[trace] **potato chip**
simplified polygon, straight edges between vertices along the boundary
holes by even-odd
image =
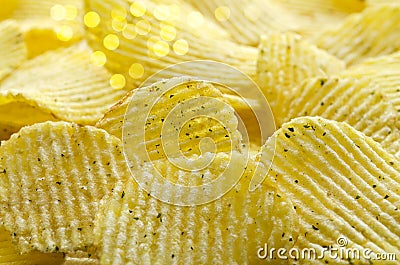
[[[398,0],[366,0],[366,2],[367,6],[382,5],[396,4],[400,4],[400,1]]]
[[[151,159],[158,159],[166,156],[165,151],[165,146],[168,142],[177,141],[183,154],[200,154],[199,145],[202,138],[207,137],[211,138],[217,146],[217,152],[241,149],[241,134],[237,131],[238,121],[234,114],[234,109],[223,101],[221,92],[210,83],[195,80],[188,77],[181,77],[157,82],[151,86],[140,88],[130,93],[110,110],[96,126],[122,139],[123,131],[125,139],[133,139],[135,144],[128,149],[139,154],[140,146],[145,145]],[[186,119],[188,120],[176,128],[178,121]],[[176,129],[180,129],[178,139],[174,137]],[[176,111],[176,106],[182,106],[182,111]],[[216,100],[223,109],[217,109]],[[191,113],[198,113],[196,117],[190,117]],[[141,121],[146,121],[142,128]]]
[[[349,65],[353,65],[361,62],[367,58],[381,55],[390,54],[400,49],[400,5],[380,5],[367,8],[362,12],[357,14],[353,14],[347,17],[344,21],[333,28],[325,30],[309,39],[320,48],[325,50],[343,60]]]
[[[0,58],[2,58],[0,65],[0,81],[9,74],[25,60],[27,56],[26,54],[27,52],[24,44],[24,40],[21,32],[16,22],[12,20],[8,20],[0,23],[0,32],[1,36],[0,47]]]
[[[93,243],[93,222],[97,209],[99,201],[103,196],[111,191],[116,182],[126,180],[130,175],[127,169],[120,142],[117,138],[109,135],[104,131],[90,126],[82,127],[72,123],[62,122],[47,122],[22,128],[19,133],[15,134],[7,141],[3,141],[0,150],[0,219],[22,253],[37,250],[45,252],[68,252],[80,249],[84,250]]]
[[[25,42],[28,52],[29,59],[34,57],[48,50],[57,48],[63,46],[68,46],[83,38],[83,29],[81,21],[83,2],[82,0],[59,0],[37,1],[23,0],[13,1],[7,0],[2,2],[2,9],[4,11],[0,13],[0,20],[5,19],[16,19],[24,35]]]
[[[12,244],[11,237],[7,231],[3,229],[0,229],[0,264],[15,265],[55,265],[59,264],[60,265],[64,263],[64,255],[61,253],[41,253],[36,251],[26,254],[22,254],[24,255],[19,254],[15,246]]]
[[[365,5],[363,1],[355,0],[346,1],[328,0],[291,0],[287,1],[275,0],[257,0],[253,1],[239,0],[223,0],[199,1],[191,0],[190,2],[209,19],[214,21],[225,28],[236,41],[242,44],[254,46],[258,45],[260,35],[270,31],[289,31],[296,32],[302,35],[309,35],[314,33],[320,31],[322,27],[328,27],[337,23],[350,13],[361,11]]]
[[[398,113],[394,107],[382,93],[380,87],[365,79],[360,80],[353,78],[332,78],[314,78],[306,80],[297,90],[295,94],[291,95],[288,99],[290,103],[286,117],[288,122],[292,118],[303,116],[318,116],[337,121],[344,121],[366,135],[371,137],[378,142],[391,153],[395,154],[400,151],[399,138],[400,140]]]
[[[305,78],[316,76],[327,76],[338,73],[344,69],[344,64],[339,60],[304,40],[300,36],[290,33],[284,34],[270,34],[263,38],[260,45],[260,52],[257,65],[257,82],[271,106],[277,126],[278,128],[284,119],[288,110],[287,108],[290,103],[288,99],[289,95],[296,93],[296,88]]]
[[[198,18],[201,14],[190,16],[193,12],[182,7],[180,15],[172,16],[173,9],[167,5],[159,5],[155,2],[149,0],[138,2],[143,8],[142,12],[136,13],[136,5],[127,0],[86,0],[87,6],[86,11],[98,14],[101,19],[97,27],[87,27],[87,39],[92,48],[103,52],[107,58],[105,65],[112,73],[123,75],[126,81],[125,88],[139,87],[147,78],[168,66],[186,61],[201,60],[212,60],[222,62],[237,68],[250,76],[254,77],[256,70],[257,49],[239,45],[220,36],[219,31],[214,30],[215,26],[207,26],[207,23],[203,23],[204,19]],[[221,71],[212,71],[207,67],[200,67],[176,72],[165,71],[163,78],[185,75],[190,76],[199,76],[222,81],[232,78],[228,73]],[[117,19],[113,15],[119,12],[125,15],[123,19],[119,18],[125,26],[116,30],[112,23]],[[165,11],[164,17],[158,13],[160,9]],[[172,34],[174,39],[167,34]],[[241,79],[236,81],[240,83]]]
[[[395,107],[398,112],[400,109],[400,51],[392,54],[369,59],[366,60],[362,63],[351,67],[341,74],[341,76],[350,76],[360,78],[367,78],[378,85],[379,85],[381,91],[386,97]]]
[[[254,173],[256,163],[250,162],[238,185],[221,198],[201,206],[183,207],[163,203],[140,189],[135,181],[130,180],[123,185],[118,185],[110,196],[103,203],[97,216],[95,227],[96,243],[100,259],[100,264],[127,264],[131,263],[162,264],[168,263],[183,264],[265,264],[265,261],[258,258],[256,251],[267,243],[279,248],[292,246],[297,235],[296,228],[296,220],[293,215],[294,209],[290,202],[268,185],[263,185],[251,194],[248,190],[248,183]],[[205,174],[201,181],[207,182],[224,169],[225,163],[233,157],[223,153],[217,153],[215,160],[216,165],[221,164],[213,169],[197,172]],[[163,171],[175,176],[179,175],[181,171],[165,163]],[[235,157],[232,165],[238,165],[247,159],[244,155],[240,155]],[[290,264],[285,260],[271,260],[269,264]],[[195,193],[193,194],[182,194],[183,197],[190,196],[203,196]],[[237,166],[236,170],[243,172],[244,168]],[[267,170],[263,169],[257,174],[265,174]]]
[[[110,74],[104,68],[96,66],[90,63],[91,52],[83,47],[74,46],[69,48],[51,51],[26,62],[15,72],[2,82],[0,86],[0,114],[1,122],[17,128],[37,122],[60,119],[85,124],[93,124],[97,122],[112,104],[118,101],[125,93],[112,88],[109,83]]]
[[[382,253],[399,253],[400,243],[397,239],[400,229],[400,216],[397,211],[400,204],[400,161],[395,157],[384,150],[381,145],[345,123],[328,120],[318,117],[302,117],[293,120],[283,125],[265,145],[260,161],[269,161],[273,158],[273,163],[266,181],[275,183],[279,192],[291,200],[299,222],[300,230],[295,246],[300,249],[305,248],[317,248],[319,255],[324,248],[327,252],[321,262],[332,264],[368,264],[367,258],[360,253],[360,259],[342,256],[335,260],[334,256],[330,256],[330,248],[345,249],[371,250],[370,255]],[[391,264],[387,260],[379,262],[374,259],[373,264]],[[275,155],[270,151],[275,149]]]

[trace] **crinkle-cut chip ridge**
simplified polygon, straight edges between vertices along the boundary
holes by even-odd
[[[391,153],[395,154],[400,151],[399,140],[400,139],[398,113],[388,98],[386,98],[382,92],[380,87],[367,79],[328,77],[330,78],[313,78],[305,80],[296,91],[297,93],[292,94],[288,99],[290,103],[286,117],[286,122],[295,117],[308,116],[320,116],[324,118],[347,123],[366,135],[371,137]]]
[[[0,32],[1,36],[0,45],[0,56],[1,60],[0,65],[0,80],[4,79],[8,75],[24,61],[27,57],[27,53],[22,33],[16,21],[12,20],[7,20],[0,23]]]
[[[100,199],[111,191],[115,183],[126,181],[130,176],[123,154],[120,140],[95,127],[87,126],[83,127],[72,123],[62,122],[46,122],[22,128],[19,133],[15,134],[7,141],[3,141],[0,150],[0,219],[22,253],[38,250],[44,252],[70,252],[81,249],[86,250],[93,242],[93,223]]]
[[[263,264],[266,262],[257,258],[257,249],[263,247],[265,243],[279,247],[291,248],[297,235],[296,226],[296,220],[293,215],[293,207],[283,194],[279,194],[271,187],[264,184],[258,187],[254,192],[250,193],[248,189],[250,180],[254,174],[257,163],[250,161],[239,183],[223,197],[204,205],[192,207],[179,207],[161,202],[145,192],[139,190],[137,183],[131,180],[122,185],[118,185],[110,196],[105,198],[97,216],[95,228],[96,244],[101,264],[122,264],[139,262],[152,264],[170,262],[178,264]],[[231,159],[229,155],[218,152],[216,160],[225,165],[227,159]],[[176,169],[166,164],[161,170],[177,174]],[[205,174],[202,180],[206,182],[213,178],[212,174]],[[271,264],[286,264],[288,261],[273,260]],[[267,174],[264,167],[257,174]],[[182,196],[198,196],[201,194],[182,194]],[[243,156],[236,159],[247,159]]]
[[[291,0],[287,1],[273,0],[256,0],[252,1],[240,0],[223,0],[201,1],[190,0],[189,2],[207,17],[223,27],[239,43],[247,45],[256,46],[259,44],[259,36],[268,32],[275,32],[273,31],[285,32],[289,31],[298,33],[304,36],[308,36],[320,31],[322,28],[334,25],[340,21],[346,16],[352,13],[361,11],[365,6],[363,1],[356,0],[344,1],[328,0]]]
[[[99,14],[102,19],[97,27],[87,29],[87,39],[89,44],[93,49],[103,51],[107,57],[106,67],[113,73],[123,74],[126,80],[126,88],[132,88],[139,87],[147,78],[169,66],[179,63],[198,60],[212,60],[222,62],[237,68],[251,77],[255,76],[256,68],[257,48],[240,45],[219,34],[220,30],[214,30],[219,27],[206,22],[200,27],[187,15],[191,13],[191,9],[186,6],[181,6],[181,16],[170,16],[161,23],[149,23],[157,20],[156,10],[157,2],[147,0],[143,2],[147,10],[141,17],[136,17],[129,13],[131,1],[125,0],[86,0],[87,11],[93,11]],[[198,67],[169,72],[164,70],[162,78],[169,78],[182,75],[193,76],[199,76],[204,79],[220,80],[222,84],[227,79],[240,85],[245,85],[239,77],[221,69],[211,70],[207,67],[201,65]],[[127,12],[126,23],[131,26],[138,25],[137,29],[128,27],[126,32],[116,32],[112,25],[111,9],[116,6]],[[163,30],[162,25],[169,25],[175,28],[176,34],[174,41],[168,42],[159,37]],[[130,75],[130,69],[133,64],[140,64],[144,71],[139,75]],[[103,41],[111,34],[116,42],[118,37],[118,45],[105,47]],[[134,38],[126,38],[127,34],[135,35]]]
[[[8,122],[18,128],[27,125],[48,120],[64,120],[86,125],[91,125],[96,123],[108,109],[126,93],[112,88],[109,83],[110,74],[104,68],[96,66],[90,63],[90,50],[84,46],[73,46],[69,48],[62,48],[55,51],[50,51],[23,63],[19,68],[0,84],[0,108],[6,109],[1,116],[2,122]],[[26,117],[25,111],[29,111],[30,115]]]
[[[343,22],[332,28],[323,31],[310,38],[310,41],[317,45],[319,48],[324,49],[346,62],[347,65],[354,65],[368,58],[383,55],[390,54],[400,49],[400,4],[395,5],[380,5],[367,8],[363,12],[350,15]]]
[[[263,37],[259,49],[259,56],[257,64],[257,82],[271,106],[277,126],[280,126],[285,118],[290,102],[288,98],[291,94],[296,93],[297,87],[304,79],[316,76],[328,76],[339,73],[344,70],[344,63],[331,55],[305,40],[301,36],[291,33],[273,33]]]
[[[400,205],[400,161],[394,156],[385,151],[380,144],[343,122],[338,122],[316,117],[301,117],[284,124],[265,145],[260,160],[264,162],[273,158],[273,163],[266,180],[275,183],[279,192],[287,197],[293,203],[299,223],[299,234],[295,246],[299,248],[313,247],[322,250],[323,246],[337,246],[337,239],[344,236],[348,241],[347,248],[369,249],[375,253],[399,253],[400,244],[396,237],[400,232],[400,216],[398,212]],[[338,264],[353,262],[363,264],[369,262],[364,259],[359,260],[355,258],[348,260],[327,260],[327,262]],[[272,143],[276,148],[275,155],[271,154],[270,147]],[[378,262],[374,261],[374,264],[390,264],[386,261]]]

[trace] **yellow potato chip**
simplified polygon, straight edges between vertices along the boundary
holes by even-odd
[[[381,92],[381,88],[370,81],[365,79],[360,80],[353,78],[332,78],[314,78],[305,80],[295,93],[288,98],[289,106],[286,121],[288,121],[292,118],[303,116],[318,116],[337,121],[344,121],[366,135],[371,137],[394,155],[400,151],[399,138],[400,140],[398,113],[394,107],[389,101]]]
[[[48,120],[56,120],[60,119],[85,124],[93,124],[97,122],[112,104],[118,101],[125,93],[112,88],[109,83],[110,74],[104,68],[93,65],[90,61],[91,54],[89,50],[84,47],[73,46],[69,48],[51,51],[26,62],[15,72],[2,82],[0,86],[0,114],[1,122],[19,129],[23,126]]]
[[[0,33],[1,37],[0,44],[0,58],[2,58],[0,64],[0,81],[9,74],[25,60],[27,56],[26,53],[27,53],[22,34],[16,22],[12,20],[8,20],[0,23]]]
[[[400,5],[380,5],[367,8],[362,12],[348,16],[344,21],[333,28],[327,29],[309,39],[320,48],[325,50],[343,60],[349,65],[353,65],[359,63],[368,58],[381,55],[390,54],[400,49]]]
[[[12,244],[11,237],[7,231],[1,228],[0,231],[0,264],[9,265],[55,265],[59,264],[60,265],[64,263],[64,255],[61,253],[41,253],[36,251],[26,254],[19,254],[15,246]]]
[[[327,76],[341,72],[344,68],[344,63],[324,51],[319,49],[297,35],[290,33],[282,34],[276,33],[265,36],[262,40],[260,46],[260,51],[257,66],[257,82],[271,106],[277,126],[279,127],[286,116],[290,102],[288,99],[289,95],[296,93],[297,87],[305,78],[316,76]]]
[[[400,1],[398,0],[366,0],[366,4],[367,6],[382,5],[396,4],[400,4]]]
[[[289,0],[285,1],[277,0],[255,0],[251,1],[241,0],[223,0],[201,1],[190,0],[189,2],[194,6],[208,18],[214,21],[225,28],[236,41],[242,44],[254,46],[258,45],[260,35],[270,31],[289,31],[296,32],[302,35],[309,35],[319,31],[324,27],[328,27],[337,23],[346,16],[351,13],[361,11],[365,5],[363,1],[355,0],[346,1],[330,0]]]
[[[348,76],[360,78],[367,78],[378,85],[379,85],[381,91],[385,96],[395,107],[398,112],[400,109],[400,51],[392,54],[369,59],[360,64],[351,67],[341,74],[341,76]]]
[[[217,152],[241,149],[241,133],[237,131],[238,121],[235,116],[233,108],[223,101],[221,92],[210,83],[195,80],[188,77],[180,77],[157,82],[150,86],[137,89],[130,93],[110,110],[96,126],[103,129],[120,138],[124,132],[124,141],[134,141],[129,146],[129,151],[144,155],[140,150],[144,144],[151,159],[157,159],[167,156],[165,148],[168,143],[177,141],[183,154],[187,155],[200,153],[199,145],[203,137],[210,137],[216,145]],[[192,112],[197,117],[192,117]]]
[[[81,20],[83,8],[83,0],[55,0],[41,1],[19,0],[17,1],[7,0],[2,2],[2,12],[0,12],[0,20],[5,19],[16,19],[24,35],[29,58],[34,57],[48,50],[57,48],[63,46],[68,46],[83,38],[83,28]]]
[[[299,236],[296,240],[295,246],[299,249],[310,248],[317,249],[319,257],[325,248],[325,256],[318,260],[331,264],[369,264],[366,253],[375,258],[374,254],[382,254],[399,253],[400,245],[397,236],[400,230],[400,216],[398,212],[400,205],[400,161],[395,157],[384,150],[381,145],[345,123],[328,120],[318,117],[302,117],[293,120],[283,125],[265,145],[260,161],[264,162],[273,159],[273,163],[266,181],[275,183],[279,192],[292,201],[299,223]],[[360,254],[360,258],[345,255],[346,248],[348,252],[354,250]],[[392,264],[387,260],[371,260],[375,264]],[[334,252],[329,252],[334,248],[338,249],[336,260]],[[312,264],[311,260],[304,260],[305,264]],[[271,151],[276,147],[274,155]],[[368,250],[372,252],[362,252]]]
[[[200,14],[191,15],[191,10],[186,9],[182,5],[180,15],[173,16],[173,8],[168,5],[159,5],[155,2],[151,1],[132,2],[127,0],[86,0],[87,6],[86,11],[91,14],[97,14],[101,19],[96,26],[90,24],[87,28],[87,38],[90,45],[94,50],[102,51],[106,56],[105,66],[113,73],[122,74],[125,82],[121,86],[127,88],[138,87],[149,77],[168,66],[186,61],[201,60],[212,60],[222,62],[237,68],[250,76],[254,77],[256,69],[257,48],[241,46],[223,37],[218,36],[220,31],[215,31],[215,26],[208,26],[204,19],[199,18]],[[200,76],[204,78],[223,81],[232,78],[227,72],[217,70],[211,70],[207,67],[197,67],[172,72],[164,71],[162,78],[170,78],[177,75]],[[121,20],[124,26],[120,28],[112,23]],[[119,13],[123,14],[123,19],[118,16]]]
[[[271,187],[264,184],[250,194],[248,189],[249,181],[254,173],[256,163],[250,161],[238,185],[221,198],[204,205],[188,207],[182,207],[161,202],[140,189],[135,181],[130,180],[123,185],[118,185],[110,196],[103,203],[97,216],[95,227],[96,244],[101,264],[126,264],[130,263],[153,264],[164,264],[168,263],[179,264],[265,264],[264,260],[258,259],[257,251],[267,243],[276,247],[289,247],[293,245],[297,234],[296,220],[293,215],[294,209],[290,201],[286,200],[283,194],[279,194]],[[201,181],[207,182],[224,170],[224,166],[232,157],[223,153],[218,153],[215,158],[216,166],[207,173]],[[239,155],[233,158],[232,164],[238,172],[245,169],[237,165],[248,159],[244,155]],[[166,164],[162,171],[171,175],[180,175],[180,170]],[[288,261],[274,259],[267,264],[289,264]],[[192,196],[203,196],[199,192],[190,194],[182,194],[183,197]],[[266,169],[261,169],[257,174],[266,174]],[[196,176],[194,171],[191,176]]]
[[[111,191],[117,181],[125,181],[130,175],[127,169],[120,142],[117,138],[109,135],[104,131],[90,126],[82,127],[68,122],[47,122],[23,128],[18,134],[14,134],[8,141],[3,141],[0,150],[0,219],[22,253],[37,250],[45,252],[68,252],[89,247],[93,242],[93,223],[100,199]]]

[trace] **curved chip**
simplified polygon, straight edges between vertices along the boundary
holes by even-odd
[[[200,1],[190,0],[189,2],[207,17],[222,26],[238,42],[245,45],[258,46],[260,35],[268,32],[279,31],[283,32],[290,31],[298,33],[304,36],[313,34],[320,31],[324,27],[328,27],[336,24],[349,14],[363,10],[365,2],[357,0],[342,1],[332,0],[288,0],[284,1],[278,0],[255,0],[251,1],[243,0],[222,0]]]
[[[0,62],[0,81],[9,74],[24,61],[27,57],[27,53],[22,34],[16,22],[12,20],[8,20],[0,23],[0,33],[1,37],[0,44],[0,58],[2,58]]]
[[[281,34],[277,33],[268,35],[263,38],[260,45],[260,51],[257,66],[257,82],[271,106],[277,126],[281,125],[286,116],[290,102],[288,99],[289,95],[296,93],[297,87],[305,78],[316,76],[329,76],[341,72],[344,68],[344,63],[324,51],[319,49],[297,35],[291,33]]]
[[[2,2],[2,12],[0,12],[0,20],[5,19],[12,19],[16,20],[24,35],[24,38],[28,53],[28,57],[32,58],[48,50],[55,49],[64,46],[69,46],[83,37],[83,28],[81,20],[83,7],[83,0],[50,0],[42,1],[20,0],[16,1],[10,0],[6,0]]]
[[[363,63],[353,66],[349,68],[340,75],[343,76],[348,76],[360,78],[366,78],[377,84],[379,86],[380,90],[391,103],[392,103],[398,112],[400,109],[400,51],[392,54],[369,59],[365,60]]]
[[[117,138],[109,135],[104,131],[90,126],[82,127],[71,123],[61,122],[47,122],[23,128],[18,134],[14,134],[9,141],[3,141],[0,150],[0,219],[22,253],[37,250],[45,252],[68,252],[80,249],[85,249],[93,243],[93,223],[99,201],[103,196],[111,191],[116,182],[126,180],[130,175],[127,169],[120,142]]]
[[[333,28],[325,30],[309,39],[320,48],[325,50],[343,60],[349,65],[353,65],[361,62],[367,58],[381,55],[390,54],[400,49],[400,5],[378,5],[366,9],[362,12],[357,14],[353,14],[347,17],[344,21]]]
[[[116,187],[111,196],[104,201],[97,216],[95,228],[96,242],[101,264],[125,264],[132,263],[163,264],[167,263],[182,264],[265,264],[265,260],[258,258],[257,251],[266,244],[279,248],[292,246],[297,235],[296,228],[296,220],[293,215],[293,205],[270,186],[263,185],[251,194],[248,190],[249,181],[254,173],[255,163],[250,162],[238,185],[222,197],[205,205],[190,207],[181,207],[161,202],[139,189],[137,183],[132,180]],[[224,169],[217,166],[200,180],[206,182]],[[216,163],[223,165],[231,158],[222,152],[216,155]],[[172,176],[181,173],[166,163],[162,170]],[[271,259],[269,264],[289,264],[289,261]],[[245,156],[238,155],[233,165],[243,164],[239,160],[246,160]],[[185,196],[201,196],[201,194],[181,194]],[[267,170],[263,169],[258,174],[265,174]],[[245,168],[237,167],[238,172]]]
[[[163,1],[148,1],[133,2],[126,0],[86,0],[87,6],[86,11],[96,13],[101,19],[97,27],[87,27],[87,39],[92,48],[103,52],[107,58],[105,65],[112,73],[123,75],[126,88],[139,87],[148,77],[169,66],[186,61],[203,60],[212,60],[222,62],[237,68],[254,78],[256,68],[257,48],[241,46],[219,35],[220,31],[213,29],[218,26],[208,26],[201,14],[195,13],[194,9],[188,9],[186,5],[181,6],[179,15],[173,15],[174,8]],[[208,79],[223,81],[227,79],[235,79],[236,75],[231,77],[230,72],[219,71],[219,69],[211,70],[207,67],[199,67],[169,72],[164,70],[162,78],[169,78],[182,75],[193,76],[199,76]],[[119,18],[124,26],[120,28],[116,25]],[[123,19],[119,15],[118,11],[123,14]],[[241,79],[235,80],[241,85]]]
[[[286,118],[288,122],[292,118],[303,116],[318,116],[337,121],[344,121],[366,135],[371,137],[376,141],[382,144],[383,147],[393,154],[400,152],[400,135],[399,128],[398,113],[394,107],[389,101],[381,92],[381,88],[370,81],[366,79],[359,80],[354,78],[335,78],[314,78],[304,81],[294,94],[288,98],[289,106]]]
[[[84,47],[75,46],[68,48],[51,51],[26,62],[15,72],[2,82],[0,86],[0,121],[18,129],[23,126],[48,120],[63,120],[76,122],[82,124],[93,124],[97,122],[112,104],[118,101],[125,93],[112,88],[109,83],[110,74],[104,68],[93,65],[90,60],[91,52]]]
[[[400,161],[395,157],[387,152],[376,142],[345,123],[328,120],[317,117],[304,117],[294,119],[281,127],[264,147],[260,162],[274,160],[266,181],[276,183],[278,191],[292,201],[300,225],[299,234],[295,245],[298,249],[311,248],[317,249],[319,256],[325,248],[325,255],[321,262],[337,264],[368,264],[367,256],[362,255],[366,253],[375,258],[374,254],[386,253],[399,253],[400,243],[397,239],[400,229],[400,216],[398,212],[400,205]],[[354,249],[360,253],[360,258],[339,254]],[[376,264],[391,264],[389,260],[369,260]],[[334,248],[338,249],[336,260],[334,252],[329,251]],[[270,149],[276,146],[275,156]],[[362,252],[366,249],[371,252]]]
[[[200,152],[198,147],[202,138],[207,137],[211,138],[217,146],[217,152],[241,149],[241,133],[237,131],[238,121],[235,116],[233,108],[223,101],[221,92],[210,83],[199,81],[186,77],[181,77],[157,82],[150,86],[137,89],[131,92],[111,109],[96,126],[105,130],[121,139],[124,131],[124,142],[134,140],[135,144],[129,142],[129,150],[137,154],[146,155],[139,151],[142,145],[145,145],[151,159],[158,159],[166,156],[164,148],[168,141],[178,141],[181,150],[185,155],[196,154]],[[179,120],[189,120],[176,128]],[[174,139],[175,131],[179,127],[178,139]],[[190,117],[191,113],[199,113],[194,117]],[[176,110],[177,106],[182,108],[182,112]],[[231,137],[226,136],[232,131]],[[141,121],[145,121],[142,127]]]
[[[36,251],[26,254],[19,254],[16,248],[12,243],[11,238],[8,232],[2,228],[0,230],[0,264],[5,265],[60,265],[64,263],[64,255],[61,253],[41,253]]]

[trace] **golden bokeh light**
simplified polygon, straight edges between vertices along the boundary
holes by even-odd
[[[159,57],[163,57],[167,55],[168,55],[170,48],[168,43],[164,41],[160,40],[161,41],[158,41],[153,45],[152,50],[155,55]]]
[[[144,68],[142,64],[138,63],[133,63],[129,69],[129,74],[132,78],[137,79],[141,78],[144,74]]]
[[[67,14],[66,8],[62,5],[57,4],[53,6],[52,6],[50,10],[50,14],[51,18],[57,21],[60,21],[65,19],[66,17],[66,12]]]
[[[116,6],[118,5],[114,6],[113,7],[113,8],[111,12],[111,16],[113,19],[117,17],[122,17],[126,18],[127,14],[127,11],[124,7],[120,6]]]
[[[205,21],[204,17],[201,12],[196,11],[192,11],[194,12],[189,13],[187,17],[187,23],[192,27],[199,27],[203,25]]]
[[[98,66],[104,66],[107,60],[106,56],[103,52],[99,51],[96,51],[91,54],[91,58],[90,59],[92,64]]]
[[[62,41],[70,41],[73,37],[73,30],[70,26],[64,25],[60,26],[59,25],[56,29],[56,34],[58,39]]]
[[[143,16],[146,12],[146,7],[144,3],[140,1],[136,1],[132,3],[130,7],[130,12],[133,16],[138,17],[139,17]]]
[[[91,11],[87,13],[86,13],[84,17],[84,23],[87,27],[92,28],[97,27],[99,25],[100,21],[100,17],[97,12]]]
[[[137,33],[135,27],[137,27],[133,24],[127,24],[123,31],[122,30],[122,35],[127,39],[134,39],[137,35]]]
[[[165,26],[161,26],[160,35],[161,38],[166,41],[171,41],[175,39],[177,34],[176,29],[174,26],[166,25]]]
[[[226,6],[221,6],[217,8],[216,9],[214,13],[215,13],[215,17],[218,21],[222,22],[226,21],[230,18],[231,12],[230,8]]]
[[[112,28],[117,32],[122,32],[125,28],[127,26],[127,22],[125,18],[126,17],[119,16],[117,16],[112,19]]]
[[[122,89],[124,88],[126,84],[126,80],[124,76],[121,74],[114,74],[110,79],[110,84],[112,88],[117,89]]]
[[[109,34],[104,38],[103,43],[104,47],[110,50],[114,50],[118,48],[120,43],[119,40],[118,36],[114,34]]]
[[[173,44],[173,48],[174,52],[178,55],[185,55],[189,50],[189,45],[187,41],[183,39],[179,39]]]
[[[155,18],[161,21],[167,20],[170,16],[170,10],[168,6],[164,5],[158,5],[154,10],[153,14]]]
[[[149,21],[143,19],[139,21],[136,24],[135,31],[136,29],[137,34],[142,35],[147,35],[151,30],[151,23],[150,25]]]

